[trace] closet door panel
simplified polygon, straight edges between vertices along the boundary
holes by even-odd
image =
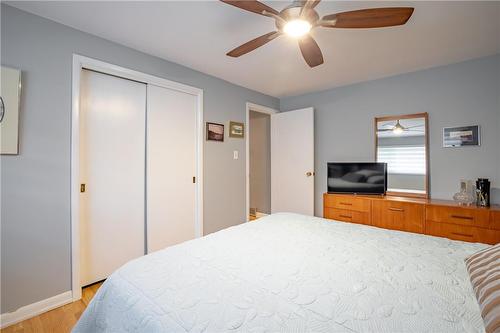
[[[103,279],[125,263],[144,254],[145,172],[145,134],[146,88],[145,84],[83,69],[81,77],[80,122],[80,180],[85,186],[85,192],[80,193],[81,277],[81,285],[87,285]]]
[[[154,251],[195,238],[195,192],[196,186],[192,179],[196,174],[196,147],[197,133],[196,128],[197,96],[148,84],[147,143],[147,241],[148,253]]]

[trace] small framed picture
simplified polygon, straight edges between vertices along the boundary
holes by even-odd
[[[1,66],[0,77],[1,77],[0,94],[0,154],[11,155],[19,155],[19,121],[20,107],[21,85],[21,71],[17,69]]]
[[[480,125],[473,125],[471,126],[453,127],[449,127],[443,128],[443,147],[451,147],[474,146],[480,146]]]
[[[244,123],[230,121],[229,128],[229,137],[236,138],[244,138]]]
[[[206,122],[206,140],[209,141],[214,141],[223,142],[224,140],[224,125],[222,124]]]

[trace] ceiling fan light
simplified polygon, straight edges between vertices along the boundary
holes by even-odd
[[[394,134],[399,134],[404,133],[402,132],[406,129],[399,123],[399,119],[396,124],[393,128],[392,130]]]
[[[395,127],[394,129],[393,127],[393,133],[396,134],[401,134],[403,131],[403,129],[399,127]]]
[[[308,33],[311,29],[311,25],[308,21],[299,19],[298,19],[287,22],[284,27],[283,30],[287,35],[294,37],[299,37],[303,36]]]

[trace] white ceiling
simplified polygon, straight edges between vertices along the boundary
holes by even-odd
[[[391,6],[411,6],[416,8],[413,16],[405,26],[390,28],[358,30],[328,29],[316,29],[313,33],[323,52],[325,63],[313,69],[309,68],[302,58],[295,40],[282,36],[257,50],[239,58],[225,57],[226,52],[247,41],[275,29],[273,19],[244,11],[217,1],[91,2],[7,1],[10,5],[127,46],[273,96],[280,97],[326,89],[489,55],[500,53],[500,2],[444,2],[402,1],[394,2],[372,1],[329,1],[323,0],[316,8],[321,16],[337,12],[365,8]],[[269,5],[279,10],[291,3],[282,1],[264,1]]]

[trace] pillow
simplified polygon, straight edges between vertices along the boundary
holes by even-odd
[[[486,333],[500,332],[500,243],[496,245],[489,247],[478,252],[465,259],[466,266],[470,277],[471,283],[478,301],[485,326]]]
[[[356,172],[351,172],[346,174],[341,178],[346,181],[358,183],[356,182],[362,182],[365,180],[365,176]]]

